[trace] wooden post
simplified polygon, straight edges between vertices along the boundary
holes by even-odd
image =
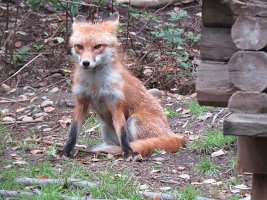
[[[267,174],[262,174],[254,173],[253,176],[252,194],[252,196],[251,200],[267,200],[267,189],[266,191],[267,185]]]

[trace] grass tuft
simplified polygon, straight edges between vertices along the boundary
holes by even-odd
[[[216,148],[223,148],[224,146],[232,144],[236,142],[236,140],[237,140],[235,136],[224,136],[222,132],[219,130],[207,130],[207,132],[200,138],[196,140],[195,140],[187,145],[188,148],[193,151],[202,151],[206,153],[210,153]]]
[[[185,188],[183,191],[182,189],[181,195],[179,199],[180,200],[197,200],[197,195],[198,197],[199,192],[198,190],[192,187],[189,187]]]
[[[205,106],[200,106],[197,102],[196,100],[192,100],[190,101],[185,103],[186,106],[190,113],[194,115],[195,118],[196,116],[196,118],[200,116],[203,112],[207,112],[211,110],[211,107]]]
[[[218,173],[219,171],[219,166],[216,165],[210,160],[211,159],[206,157],[202,159],[196,166],[196,168],[197,172],[201,174],[201,175],[206,174],[214,175]]]

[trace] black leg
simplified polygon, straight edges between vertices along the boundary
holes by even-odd
[[[77,141],[77,134],[78,130],[76,122],[75,124],[74,122],[71,126],[69,134],[69,137],[65,144],[63,151],[66,156],[71,157],[72,157],[73,150]]]
[[[133,151],[131,147],[130,148],[129,138],[125,127],[122,127],[121,130],[121,141],[122,149],[124,153],[124,157],[127,158],[132,155]]]

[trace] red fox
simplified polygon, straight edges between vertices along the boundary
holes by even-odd
[[[92,152],[104,152],[114,154],[123,154],[125,158],[134,159],[134,156],[145,157],[150,155],[156,148],[170,152],[175,152],[185,144],[185,139],[177,135],[171,131],[164,111],[157,99],[148,92],[140,81],[127,70],[122,64],[118,50],[119,44],[117,38],[117,27],[119,23],[119,13],[113,13],[109,19],[98,23],[90,23],[86,21],[85,17],[80,15],[76,17],[72,26],[73,33],[70,38],[70,43],[73,55],[77,58],[78,63],[74,71],[73,90],[76,100],[74,115],[74,119],[69,132],[69,137],[64,147],[64,153],[68,156],[72,156],[73,150],[82,125],[87,116],[88,108],[90,106],[96,111],[102,122],[102,132],[104,143],[91,149]]]

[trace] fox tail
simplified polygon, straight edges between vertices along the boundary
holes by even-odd
[[[150,155],[155,149],[159,149],[164,150],[167,152],[171,152],[172,153],[176,152],[185,145],[186,141],[183,137],[172,134],[168,135],[163,135],[163,136],[147,138],[143,139],[139,139],[130,143],[130,145],[133,150],[133,152],[136,152],[142,155],[142,157],[146,157]],[[121,155],[123,152],[121,147],[119,146],[102,144],[97,146],[90,149],[90,151],[95,153],[100,152],[108,153],[116,155]]]

